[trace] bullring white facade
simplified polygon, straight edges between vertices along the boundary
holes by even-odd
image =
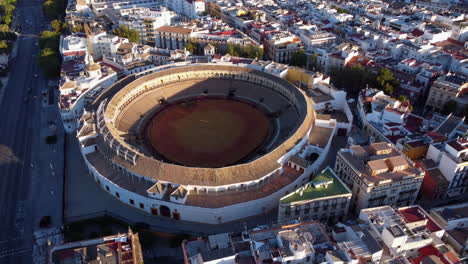
[[[227,222],[263,213],[278,206],[279,199],[307,182],[311,174],[317,170],[317,162],[307,160],[314,131],[315,113],[310,99],[292,84],[280,78],[261,72],[246,68],[208,64],[204,65],[179,67],[143,75],[139,78],[134,75],[126,77],[105,90],[90,104],[79,122],[77,137],[80,143],[82,155],[91,174],[102,189],[123,202],[152,214],[182,220],[214,224]],[[144,144],[140,132],[145,123],[155,110],[164,105],[200,96],[217,97],[223,96],[227,98],[252,102],[269,111],[278,127],[273,138],[257,155],[243,163],[219,168],[209,168],[187,167],[159,160],[148,152]],[[326,143],[328,149],[331,138]],[[295,162],[289,162],[293,158]]]

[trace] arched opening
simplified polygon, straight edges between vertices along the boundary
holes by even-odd
[[[167,206],[161,205],[160,208],[160,214],[163,216],[167,217],[171,217],[171,212],[169,208]]]
[[[158,215],[158,209],[156,208],[151,208],[151,214],[154,215]]]
[[[173,218],[176,220],[180,220],[180,214],[176,209],[173,213]]]

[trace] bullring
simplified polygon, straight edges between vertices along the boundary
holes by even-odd
[[[310,174],[307,167],[299,169],[288,165],[291,157],[296,156],[307,146],[309,134],[313,128],[315,113],[310,101],[301,90],[285,80],[262,72],[243,67],[203,64],[204,65],[177,67],[155,72],[139,77],[129,76],[105,90],[89,107],[81,120],[81,127],[94,127],[96,136],[81,139],[83,156],[90,171],[100,186],[121,201],[153,214],[177,219],[208,223],[219,223],[259,214],[276,206],[280,197],[305,181]],[[235,148],[226,143],[228,153],[239,152],[225,162],[217,162],[223,158],[223,140],[239,140],[226,137],[216,139],[219,143],[213,148],[216,154],[197,161],[198,153],[179,160],[177,152],[167,154],[171,144],[180,144],[189,149],[202,149],[209,145],[210,131],[228,125],[225,121],[226,116],[237,122],[229,129],[234,129],[238,126],[248,126],[238,136],[243,137],[257,130],[250,127],[251,123],[260,123],[267,128],[258,135],[252,134],[252,146]],[[206,142],[197,148],[188,128],[193,130]],[[176,110],[180,119],[162,119],[163,114],[173,116]],[[250,119],[235,114],[239,112],[254,113]],[[231,104],[236,106],[235,111],[220,109]],[[164,132],[152,133],[147,129],[152,126]],[[159,148],[154,142],[166,144],[166,149]],[[181,133],[179,137],[173,137],[172,133]],[[214,107],[208,102],[217,102]],[[163,131],[170,128],[171,134]]]

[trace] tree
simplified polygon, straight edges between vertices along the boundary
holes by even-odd
[[[9,30],[9,26],[6,24],[0,24],[0,32],[8,32]]]
[[[443,114],[447,115],[455,112],[457,108],[457,104],[456,101],[452,100],[451,100],[447,102],[446,102],[443,107],[442,112]]]
[[[83,26],[81,24],[77,24],[71,28],[71,30],[73,33],[82,32],[83,32]]]
[[[334,85],[340,88],[344,88],[348,92],[351,94],[356,94],[364,88],[375,80],[375,76],[373,72],[366,70],[362,65],[356,65],[356,66],[340,68],[331,68],[329,71],[329,75],[331,76],[331,80]]]
[[[200,43],[192,40],[189,40],[186,45],[185,48],[192,54],[196,55],[200,55]]]
[[[48,0],[44,2],[43,7],[44,14],[50,19],[52,19],[58,17],[59,13],[58,8],[56,2],[55,2],[51,0]]]
[[[244,47],[245,53],[245,57],[252,58],[261,59],[263,56],[263,49],[256,46],[252,44],[248,44]]]
[[[2,51],[6,51],[8,48],[8,43],[5,41],[0,41],[0,50]]]
[[[40,33],[39,40],[39,45],[41,49],[50,48],[54,50],[58,51],[60,38],[60,32],[50,31],[44,31]]]
[[[233,56],[237,56],[250,58],[255,59],[255,58],[259,59],[263,58],[263,49],[259,47],[252,44],[248,44],[244,46],[237,44],[232,43],[228,43],[227,46],[227,53]]]
[[[314,71],[318,71],[319,69],[319,67],[317,59],[317,54],[312,54],[309,58],[309,69],[313,70]]]
[[[127,38],[130,42],[137,43],[141,42],[140,41],[140,36],[139,32],[133,29],[131,29],[127,26],[120,26],[119,28],[112,30],[112,34],[123,38]]]
[[[307,62],[307,57],[304,51],[305,50],[299,50],[293,53],[291,58],[290,65],[295,66],[301,67],[305,67]]]
[[[398,80],[394,77],[392,72],[388,69],[384,68],[379,72],[379,74],[376,79],[377,84],[377,88],[384,91],[386,94],[391,95],[399,90],[399,84]]]
[[[52,29],[56,32],[62,32],[63,30],[67,28],[67,24],[66,23],[56,19],[52,21],[51,20],[51,25]]]
[[[50,48],[44,48],[37,58],[37,62],[42,69],[45,75],[49,77],[56,77],[59,75],[60,71],[60,57],[58,53],[54,50]]]

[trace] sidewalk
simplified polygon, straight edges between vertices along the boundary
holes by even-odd
[[[0,78],[0,79],[2,83],[2,87],[0,90],[0,104],[3,102],[4,92],[5,94],[8,83],[10,73],[8,73],[7,76],[3,77]],[[18,40],[14,42],[14,45],[11,53],[10,60],[12,60],[16,57],[17,51]]]

